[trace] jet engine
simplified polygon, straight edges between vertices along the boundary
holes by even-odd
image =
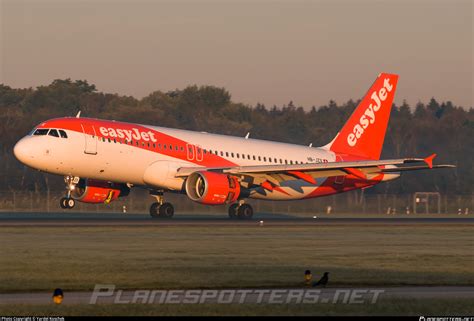
[[[120,184],[97,180],[81,179],[72,191],[71,196],[76,200],[81,202],[90,203],[103,203],[107,204],[115,200],[120,196],[126,196],[130,193],[130,188],[124,184]]]
[[[220,173],[205,171],[199,171],[191,174],[187,179],[185,185],[186,195],[192,200],[202,204],[211,205],[219,205],[233,202],[237,200],[241,192],[239,183],[236,177]]]

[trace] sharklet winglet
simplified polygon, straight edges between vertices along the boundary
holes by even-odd
[[[428,166],[430,169],[433,168],[433,159],[438,155],[435,153],[425,158],[424,161]]]

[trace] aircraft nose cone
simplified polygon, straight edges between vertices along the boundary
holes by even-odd
[[[29,153],[28,142],[24,140],[26,139],[22,139],[16,143],[14,147],[13,152],[16,158],[21,162],[25,164],[28,162],[29,157]]]

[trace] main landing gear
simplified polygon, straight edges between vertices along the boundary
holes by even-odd
[[[64,178],[66,185],[67,192],[66,197],[61,198],[60,201],[60,207],[64,209],[72,209],[75,205],[75,201],[71,196],[72,191],[75,189],[76,185],[79,181],[80,177],[66,176]]]
[[[174,213],[174,208],[172,204],[170,203],[164,202],[163,194],[164,193],[160,192],[156,194],[152,194],[157,200],[157,202],[153,203],[150,207],[150,214],[152,218],[169,219],[173,217]]]
[[[241,203],[235,203],[231,205],[230,206],[228,211],[229,217],[232,219],[237,219],[235,218],[242,219],[242,220],[246,219],[248,220],[252,218],[253,214],[253,209],[249,204]]]

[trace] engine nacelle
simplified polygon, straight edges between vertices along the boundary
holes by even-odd
[[[192,200],[202,204],[211,205],[219,205],[227,203],[231,203],[237,200],[240,194],[240,185],[237,178],[229,175],[205,171],[193,172],[187,179],[185,185],[186,195]]]
[[[98,204],[96,203],[103,203],[107,204],[115,200],[120,196],[124,196],[128,195],[130,190],[129,187],[123,184],[110,183],[105,181],[91,180],[86,179],[86,180],[81,179],[74,189],[71,194],[72,198],[81,202]]]

